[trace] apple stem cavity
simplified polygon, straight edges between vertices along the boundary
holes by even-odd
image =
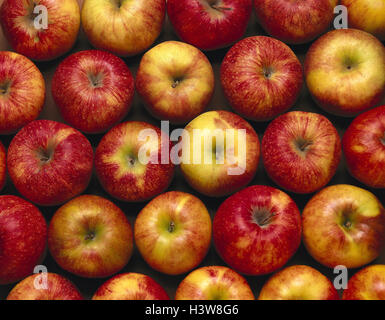
[[[49,163],[52,158],[53,152],[54,151],[49,148],[45,149],[41,149],[38,154],[39,154],[39,158],[42,164],[46,164]]]
[[[98,88],[102,86],[102,75],[100,74],[89,74],[88,77],[92,87],[94,88]]]
[[[265,227],[269,225],[272,222],[275,215],[274,213],[273,213],[269,210],[262,208],[258,208],[253,210],[252,211],[252,219],[254,223],[261,227]]]
[[[175,228],[175,223],[172,221],[171,221],[168,226],[168,232],[170,233],[174,232]]]
[[[303,152],[307,151],[308,147],[312,145],[312,142],[308,140],[301,138],[300,138],[296,141],[296,145],[299,150],[299,151]]]
[[[95,237],[95,233],[91,231],[92,232],[87,233],[86,237],[85,235],[85,240],[88,241],[93,240]]]
[[[10,81],[7,81],[2,84],[0,84],[0,95],[6,95],[9,91],[9,90],[11,83]]]
[[[274,72],[274,69],[271,67],[263,67],[263,75],[266,79],[270,79],[272,76]]]

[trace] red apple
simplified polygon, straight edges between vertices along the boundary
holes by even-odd
[[[336,172],[341,156],[341,142],[337,131],[330,121],[325,117],[319,114],[299,111],[294,111],[282,115],[271,122],[265,132],[262,141],[262,153],[264,166],[271,179],[281,187],[289,191],[300,193],[312,193],[322,188],[329,182]]]
[[[347,185],[335,185],[326,188],[317,193],[306,205],[302,214],[303,232],[303,239],[305,246],[312,257],[325,266],[332,268],[341,265],[351,268],[357,268],[369,263],[378,257],[385,243],[385,210],[379,200],[370,192],[355,186]]]
[[[355,118],[346,131],[343,138],[343,148],[348,169],[352,176],[353,176],[361,182],[373,188],[385,188],[385,173],[384,169],[385,165],[385,105],[366,112]]]
[[[90,142],[78,131],[64,124],[49,120],[35,120],[21,129],[12,140],[8,149],[7,162],[9,174],[14,185],[22,195],[31,201],[40,205],[58,205],[83,192],[87,187],[92,174],[93,152]]]
[[[314,42],[307,53],[304,66],[305,76],[308,88],[313,98],[320,107],[326,111],[338,116],[352,117],[377,105],[385,94],[385,47],[379,40],[370,34],[363,31],[352,29],[337,29],[324,35]]]
[[[339,0],[254,0],[254,4],[258,21],[268,34],[276,38],[290,44],[299,44],[309,42],[328,30],[331,25],[334,18],[334,9]]]
[[[54,100],[58,106],[63,117],[69,124],[77,129],[87,133],[98,133],[106,131],[119,122],[125,117],[130,108],[134,93],[134,80],[130,71],[123,60],[105,51],[93,50],[86,50],[71,55],[61,62],[54,75],[52,81],[52,93]]]
[[[91,300],[170,300],[165,290],[155,281],[147,275],[136,273],[126,273],[117,275],[110,279],[100,286]]]
[[[141,53],[151,46],[159,35],[162,29],[165,16],[166,6],[166,0],[115,0],[111,1],[89,0],[85,0],[83,5],[81,14],[82,20],[82,25],[88,39],[93,46],[99,49],[110,51],[120,56],[132,56]]]
[[[0,51],[0,112],[2,116],[0,118],[0,134],[9,134],[13,133],[25,125],[38,117],[43,107],[45,99],[45,83],[42,75],[38,68],[34,65],[32,61],[21,55],[13,52],[5,51]]]
[[[330,280],[314,268],[304,265],[295,265],[286,268],[276,273],[266,282],[261,290],[258,300],[339,300],[339,296],[337,291]]]
[[[175,191],[171,191],[158,196],[146,205],[140,212],[136,219],[134,231],[135,237],[135,242],[139,251],[146,262],[154,269],[164,273],[173,275],[185,273],[198,266],[205,256],[209,248],[211,241],[211,218],[204,204],[196,197],[187,193]]]
[[[177,289],[175,299],[178,300],[255,300],[254,296],[245,278],[244,278],[236,272],[224,266],[206,266],[192,271],[179,285]]]
[[[44,274],[35,274],[28,277],[17,284],[7,296],[7,300],[84,300],[81,294],[78,290],[69,280],[58,274],[50,273]],[[37,283],[40,286],[36,286],[36,281]],[[46,276],[46,280],[42,279]],[[41,279],[41,283],[39,283]],[[46,285],[46,287],[42,286]]]
[[[303,74],[301,64],[292,50],[282,42],[273,38],[262,36],[256,36],[244,39],[235,44],[227,53],[221,65],[221,81],[224,93],[234,110],[243,116],[251,120],[260,121],[267,121],[284,112],[291,108],[297,99],[303,84]]]
[[[93,195],[83,195],[73,199],[62,206],[55,213],[50,223],[48,231],[48,246],[51,254],[55,260],[63,269],[82,277],[93,278],[98,278],[110,276],[119,271],[127,264],[132,254],[133,248],[133,238],[130,224],[122,210],[110,201],[101,197]]]
[[[25,0],[4,0],[3,4],[0,9],[0,20],[4,33],[14,50],[34,60],[42,61],[55,59],[69,51],[73,46],[77,38],[80,25],[80,10],[77,0],[41,0],[37,1]],[[45,20],[40,18],[42,12],[38,6],[44,6],[46,10],[47,25],[40,23]]]
[[[213,70],[209,61],[203,53],[194,47],[185,43],[174,41],[167,41],[158,45],[145,53],[141,61],[136,77],[136,87],[150,113],[157,118],[163,120],[168,120],[174,123],[185,123],[191,120],[203,112],[211,98],[214,90],[214,77]]]
[[[203,50],[213,50],[229,46],[243,36],[246,30],[252,10],[252,0],[167,0],[167,10],[168,16],[177,34],[182,41],[187,42]]]
[[[150,199],[166,190],[171,182],[174,172],[174,165],[170,161],[169,152],[171,145],[168,136],[157,127],[145,122],[133,121],[129,121],[118,125],[111,129],[101,140],[96,150],[95,157],[95,164],[96,172],[100,182],[105,190],[112,196],[123,201],[145,201]],[[145,162],[141,158],[141,151],[143,151],[143,155],[149,155]],[[166,156],[166,163],[163,163],[164,157],[162,156]]]
[[[0,142],[0,191],[2,190],[5,184],[6,180],[6,151],[1,141]]]
[[[20,280],[29,275],[33,272],[35,266],[43,260],[45,253],[47,234],[47,228],[45,220],[38,208],[21,198],[10,195],[0,195],[0,246],[1,250],[0,259],[0,285],[12,283]]]
[[[222,203],[215,216],[213,223],[213,236],[216,249],[225,262],[232,268],[241,273],[252,275],[261,275],[270,273],[284,266],[297,250],[301,241],[301,220],[300,213],[294,201],[285,193],[272,187],[255,185],[244,189],[231,196]]]

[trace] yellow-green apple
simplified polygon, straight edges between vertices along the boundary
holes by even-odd
[[[209,248],[211,241],[211,218],[204,204],[196,197],[187,193],[175,191],[171,191],[160,195],[155,198],[142,209],[136,219],[134,230],[135,243],[145,261],[154,269],[161,272],[172,275],[181,274],[189,271],[199,265],[205,256]]]
[[[253,178],[257,170],[260,153],[260,146],[258,136],[250,124],[239,116],[231,112],[220,110],[206,112],[193,119],[185,128],[181,141],[182,158],[180,166],[184,177],[191,187],[203,194],[216,197],[227,195],[237,191],[248,184]]]
[[[322,188],[329,182],[336,172],[341,156],[341,143],[337,130],[327,118],[320,114],[300,111],[294,111],[282,115],[272,121],[267,128],[262,139],[262,155],[265,169],[272,180],[281,187],[289,191],[299,193],[312,193]]]
[[[16,282],[31,274],[37,264],[41,263],[44,257],[45,253],[47,237],[47,228],[45,220],[43,216],[37,207],[21,198],[11,195],[0,195],[0,246],[1,250],[0,259],[0,285]]]
[[[385,106],[381,106],[368,111],[355,118],[346,131],[342,140],[344,152],[348,169],[352,176],[368,186],[376,188],[385,188],[385,125]]]
[[[250,287],[247,282],[246,279],[231,269],[223,266],[206,266],[195,270],[186,276],[178,286],[175,297],[176,300],[254,300],[255,298]]]
[[[73,47],[78,35],[80,24],[80,10],[77,0],[4,0],[0,10],[0,21],[5,35],[14,50],[28,57],[33,60],[41,61],[52,60],[66,53]]]
[[[45,99],[45,84],[43,76],[37,67],[27,58],[22,55],[13,52],[5,51],[0,51],[0,112],[2,116],[0,118],[0,134],[9,134],[13,133],[28,123],[36,119],[42,110]]]
[[[52,273],[40,273],[29,276],[20,282],[11,290],[6,299],[9,300],[83,300],[82,295],[72,282],[58,274]]]
[[[166,134],[157,127],[149,123],[137,121],[129,121],[118,125],[113,128],[103,137],[98,146],[95,153],[95,164],[96,172],[100,182],[105,190],[112,196],[120,200],[133,202],[140,201],[145,201],[150,199],[166,190],[171,182],[174,172],[174,165],[170,160],[169,156],[171,145],[169,138]]]
[[[267,186],[254,185],[244,189],[226,199],[219,207],[213,221],[213,237],[216,250],[225,262],[232,268],[240,273],[252,275],[261,275],[273,272],[285,265],[297,250],[301,241],[301,220],[300,213],[294,201],[285,193],[277,189]]]
[[[328,30],[334,17],[334,7],[338,4],[339,0],[254,0],[254,4],[256,12],[257,19],[266,32],[275,38],[290,44],[299,44],[309,42]]]
[[[252,0],[167,0],[167,13],[176,33],[182,41],[189,43],[203,50],[213,50],[229,46],[241,38],[245,33],[252,10]]]
[[[8,171],[11,179],[16,188],[24,197],[37,204],[47,206],[58,205],[83,192],[87,187],[91,177],[93,164],[93,151],[90,143],[85,136],[75,129],[67,125],[51,120],[34,120],[19,131],[12,140],[8,148],[7,161]]]
[[[385,40],[385,0],[341,0],[341,4],[348,8],[348,23],[350,28],[353,28],[363,30],[372,34],[379,38],[381,40]]]
[[[282,42],[274,38],[262,36],[255,36],[246,38],[238,42],[229,50],[224,59],[221,66],[220,76],[223,89],[226,97],[235,111],[248,119],[258,121],[267,121],[284,112],[291,108],[297,99],[303,84],[303,73],[301,64],[292,50]]]
[[[327,33],[314,42],[307,53],[304,66],[305,75],[307,86],[313,98],[320,107],[326,111],[338,116],[352,117],[377,105],[385,94],[385,47],[379,40],[370,34],[360,30],[352,29],[338,29]]]
[[[52,256],[55,260],[63,269],[82,277],[93,278],[107,277],[121,270],[128,262],[131,257],[133,249],[133,236],[130,224],[122,210],[109,200],[95,195],[82,195],[73,199],[62,206],[56,211],[50,223],[48,230],[48,247]]]
[[[349,279],[346,290],[344,290],[342,298],[344,300],[385,300],[385,265],[372,265],[362,269],[356,273]]]
[[[278,272],[268,279],[261,290],[258,300],[339,300],[339,296],[337,291],[330,280],[314,268],[304,265],[295,265],[286,268]]]
[[[333,185],[322,190],[309,200],[302,214],[303,232],[303,241],[307,250],[313,258],[322,264],[328,267],[333,268],[338,265],[342,265],[348,268],[357,268],[369,263],[378,257],[385,243],[385,211],[382,205],[375,195],[368,191],[358,187],[350,185]]]
[[[136,273],[124,273],[115,276],[107,281],[98,288],[91,300],[170,300],[166,292],[157,282],[147,275]]]
[[[151,46],[159,35],[162,29],[165,16],[166,4],[166,0],[85,0],[81,11],[82,25],[88,39],[93,46],[99,49],[110,51],[120,56],[132,56],[141,53]]]
[[[54,100],[59,108],[62,116],[69,124],[77,129],[87,133],[98,133],[106,131],[119,122],[125,117],[130,108],[134,93],[134,79],[129,69],[124,62],[124,61],[110,53],[98,50],[87,50],[72,54],[60,63],[52,79],[52,93]]]
[[[2,190],[5,184],[6,180],[6,151],[4,146],[2,142],[0,140],[0,191]]]
[[[158,45],[145,53],[142,58],[136,77],[136,87],[146,106],[150,113],[157,118],[163,120],[168,120],[174,123],[185,123],[191,120],[203,112],[211,98],[214,90],[214,77],[213,70],[209,61],[203,53],[196,48],[186,43],[175,41],[167,41]]]

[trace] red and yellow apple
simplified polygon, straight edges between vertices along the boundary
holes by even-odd
[[[235,111],[241,115],[251,120],[260,121],[267,121],[284,112],[291,108],[297,99],[303,84],[303,73],[301,64],[292,50],[282,42],[273,38],[262,36],[256,36],[244,39],[235,44],[227,53],[221,65],[221,83],[226,97]]]
[[[85,50],[71,55],[61,62],[56,70],[52,80],[52,93],[55,103],[59,108],[64,120],[77,129],[87,133],[98,133],[106,131],[123,119],[129,111],[134,94],[134,79],[129,69],[126,65],[123,60],[105,51],[95,50]]]
[[[0,140],[0,191],[2,190],[5,184],[6,180],[6,151],[4,146],[2,142]]]
[[[194,47],[185,43],[174,41],[167,41],[158,45],[145,53],[142,58],[136,77],[136,87],[145,104],[150,113],[157,118],[163,120],[168,120],[173,123],[185,123],[191,120],[204,111],[212,96],[214,89],[214,75],[213,70],[209,61],[203,53]]]
[[[380,202],[375,195],[368,191],[358,187],[350,185],[335,185],[326,188],[317,193],[306,205],[302,214],[303,232],[303,241],[306,248],[309,253],[315,260],[328,267],[333,268],[339,265],[345,266],[348,268],[358,268],[371,262],[378,257],[385,244],[385,210]]]

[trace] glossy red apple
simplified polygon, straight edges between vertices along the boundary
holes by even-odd
[[[4,146],[2,142],[0,140],[0,191],[2,190],[5,184],[6,180],[6,151]]]

